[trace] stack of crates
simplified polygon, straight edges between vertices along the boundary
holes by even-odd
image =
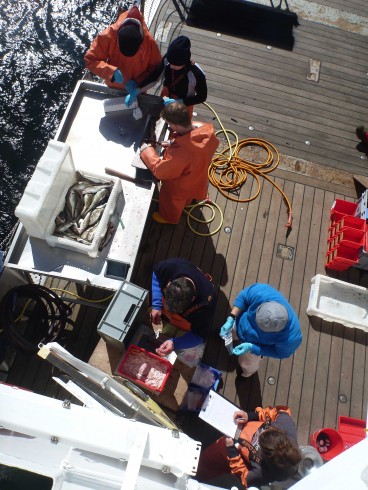
[[[350,267],[358,264],[361,251],[365,248],[366,230],[366,223],[365,219],[355,217],[358,209],[358,204],[352,202],[336,199],[332,207],[328,237],[328,244],[325,267],[331,269],[338,271],[346,270]]]

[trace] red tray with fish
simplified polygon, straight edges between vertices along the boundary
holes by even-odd
[[[131,344],[121,360],[116,370],[119,375],[132,381],[138,385],[148,390],[158,393],[162,392],[173,367],[171,363],[164,358],[158,356],[138,346]]]

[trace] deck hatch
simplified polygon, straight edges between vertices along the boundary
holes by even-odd
[[[293,260],[294,258],[295,251],[294,247],[289,246],[281,244],[278,244],[277,249],[276,256],[283,259],[289,260]]]

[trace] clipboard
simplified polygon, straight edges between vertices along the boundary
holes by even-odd
[[[211,389],[198,416],[207,423],[225,435],[234,439],[239,438],[239,429],[238,424],[234,423],[233,416],[235,411],[239,410],[239,407],[238,407]]]

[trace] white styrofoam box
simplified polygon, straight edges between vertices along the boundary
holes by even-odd
[[[58,202],[64,191],[65,187],[73,178],[75,171],[73,160],[69,145],[59,142],[55,140],[51,140],[37,165],[31,178],[26,187],[22,197],[15,211],[15,215],[19,218],[29,236],[44,239],[46,229],[49,224],[55,208],[55,202]]]
[[[368,289],[319,274],[312,278],[309,303],[306,311],[308,315],[313,315],[321,318],[327,321],[340,323],[348,327],[361,329],[368,332]]]
[[[121,179],[103,175],[98,175],[82,171],[81,174],[87,178],[95,178],[107,181],[113,181],[114,183],[108,200],[106,206],[99,223],[96,229],[94,238],[90,245],[77,242],[77,241],[64,237],[53,235],[55,227],[55,219],[65,206],[65,199],[68,189],[76,180],[76,176],[74,172],[72,181],[65,185],[63,192],[54,210],[53,214],[46,230],[45,239],[48,244],[53,247],[60,247],[82,253],[87,254],[91,257],[97,257],[101,240],[105,235],[110,218],[114,212],[117,201],[122,190]]]

